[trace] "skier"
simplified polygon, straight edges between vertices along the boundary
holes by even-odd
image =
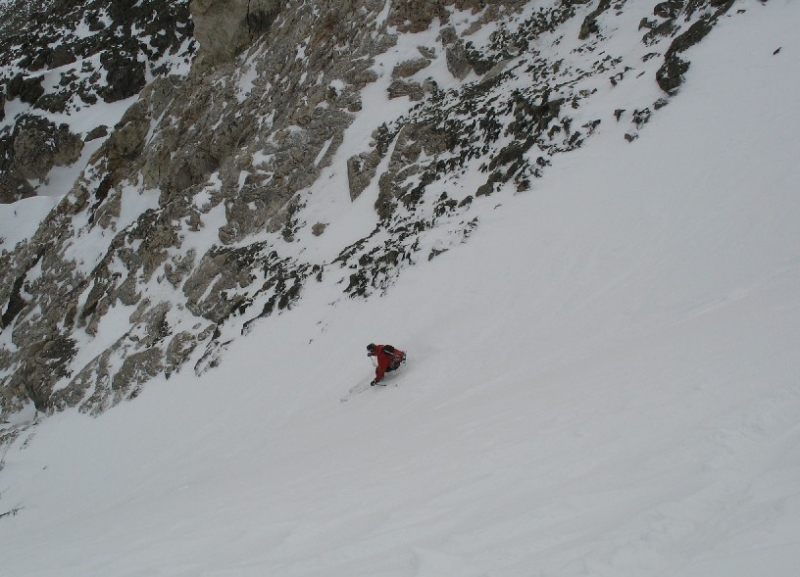
[[[371,386],[378,384],[384,378],[385,373],[397,370],[406,359],[406,353],[389,345],[377,345],[372,343],[367,346],[368,357],[376,357],[377,362],[376,375],[375,379],[371,382]]]

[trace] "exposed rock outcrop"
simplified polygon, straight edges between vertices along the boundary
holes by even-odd
[[[49,143],[36,160],[25,154],[34,150],[38,135],[28,140],[31,124],[52,123],[51,115],[74,115],[102,102],[111,103],[137,96],[150,77],[164,75],[176,69],[187,68],[195,49],[192,23],[189,17],[188,0],[169,2],[154,0],[109,3],[98,0],[79,2],[54,1],[42,3],[13,0],[0,6],[0,83],[4,87],[3,110],[8,100],[19,112],[0,124],[0,202],[6,203],[35,194],[42,182],[47,181],[52,167],[74,164],[81,155],[63,154],[52,163],[45,157],[52,154],[53,145]],[[85,134],[73,133],[75,139],[83,139]],[[85,132],[99,127],[102,116],[98,116],[98,124]],[[14,147],[24,148],[12,154]]]
[[[282,3],[278,0],[192,0],[190,7],[195,26],[195,36],[208,59],[213,63],[229,61],[248,47],[260,36],[266,32],[275,20],[281,9]]]
[[[68,125],[62,124],[58,127],[53,123],[38,116],[23,116],[18,120],[15,133],[13,137],[13,155],[16,160],[16,169],[21,177],[30,180],[44,180],[54,166],[64,166],[76,162],[80,157],[83,147],[83,140],[78,136],[70,132]]]

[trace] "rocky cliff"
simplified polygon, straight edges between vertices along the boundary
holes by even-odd
[[[290,311],[310,283],[329,283],[344,299],[379,296],[407,266],[424,263],[464,242],[480,223],[470,212],[477,203],[513,202],[513,195],[530,192],[557,156],[587,144],[596,132],[608,129],[633,142],[653,114],[675,97],[690,70],[691,47],[709,34],[720,18],[733,14],[734,0],[544,0],[304,0],[222,0],[111,2],[52,0],[34,11],[27,2],[6,4],[1,35],[4,118],[0,138],[0,198],[7,203],[35,194],[58,167],[77,166],[77,179],[31,237],[0,252],[0,408],[4,420],[31,404],[44,413],[75,407],[94,415],[135,396],[153,376],[189,369],[201,373],[224,360],[224,349],[256,322]],[[363,233],[334,232],[338,205],[357,202],[367,193],[375,209]],[[97,111],[116,102],[125,104],[113,126],[99,125]]]
[[[188,66],[196,47],[187,1],[170,2],[147,0],[138,3],[52,0],[34,3],[24,0],[0,4],[0,83],[5,87],[0,96],[2,128],[0,132],[0,202],[10,202],[37,194],[53,168],[77,163],[86,144],[106,136],[110,128],[90,119],[97,104],[120,102],[136,96],[150,80]],[[83,122],[75,122],[80,116],[89,117]]]

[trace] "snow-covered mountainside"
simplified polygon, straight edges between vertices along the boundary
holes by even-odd
[[[669,576],[786,577],[800,567],[800,359],[800,203],[797,3],[790,0],[546,1],[222,1],[34,4],[0,1],[5,96],[2,134],[4,203],[0,220],[0,574],[24,576],[222,575],[312,576]],[[410,362],[383,387],[368,388],[373,373],[363,347],[373,340],[407,349]]]
[[[349,2],[205,1],[190,3],[191,25],[183,3],[141,2],[128,8],[60,3],[7,25],[6,178],[34,189],[62,165],[78,162],[86,119],[115,128],[92,152],[73,183],[57,192],[64,196],[34,232],[2,253],[0,371],[3,414],[20,411],[30,403],[46,414],[73,406],[93,415],[137,394],[149,379],[191,367],[198,375],[220,363],[229,345],[256,324],[293,307],[314,282],[339,286],[340,298],[366,298],[384,293],[408,265],[423,263],[462,243],[480,226],[480,213],[508,196],[529,193],[559,155],[583,147],[601,130],[631,142],[678,91],[689,68],[692,47],[711,33],[720,19],[736,16],[734,1],[606,2],[391,2],[364,0]],[[106,106],[134,92],[149,81],[124,110]],[[201,46],[187,74],[185,63],[194,46],[189,30]],[[37,33],[42,53],[28,52]]]

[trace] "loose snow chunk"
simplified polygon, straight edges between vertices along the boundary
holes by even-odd
[[[237,186],[238,184],[238,189],[241,190],[245,183],[248,176],[249,176],[253,173],[244,170],[240,172],[238,179]]]
[[[327,85],[331,88],[337,92],[337,94],[342,92],[346,86],[345,82],[339,79],[337,79],[332,81]]]
[[[325,156],[330,147],[333,139],[329,139],[322,148],[318,154],[315,160],[314,164],[318,167],[320,163]]]
[[[298,45],[297,49],[296,60],[298,61],[302,61],[306,59],[306,51],[308,43],[310,39],[306,39],[305,43]]]
[[[255,86],[255,79],[257,78],[258,74],[254,67],[250,66],[240,78],[237,85],[237,92],[236,96],[239,103],[240,104],[244,102],[252,91]]]

